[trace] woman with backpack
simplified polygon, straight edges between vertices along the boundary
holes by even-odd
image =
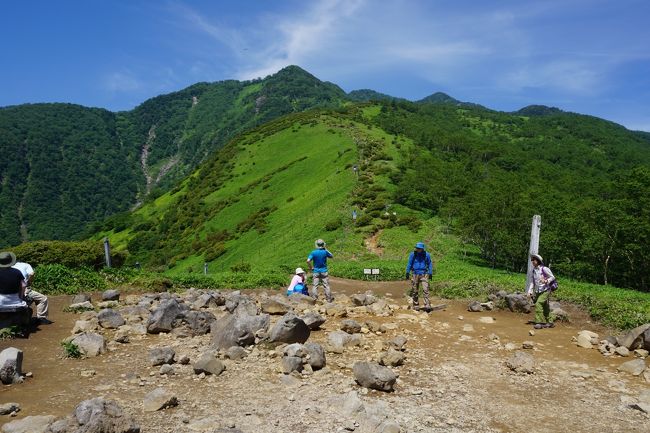
[[[550,302],[549,297],[551,292],[557,288],[557,282],[553,274],[549,268],[545,266],[542,257],[538,254],[531,254],[531,260],[533,267],[533,277],[527,292],[532,299],[535,305],[535,329],[550,328],[554,327],[554,325],[550,310]]]
[[[290,296],[291,294],[298,293],[308,295],[305,272],[303,269],[299,267],[295,271],[295,273],[287,290],[287,296]]]

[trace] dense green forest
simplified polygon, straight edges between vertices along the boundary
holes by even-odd
[[[199,83],[180,91],[152,98],[130,111],[114,113],[104,110],[69,104],[30,104],[0,108],[0,247],[37,239],[75,239],[88,233],[87,225],[128,209],[165,192],[198,166],[200,162],[238,133],[283,115],[315,107],[339,107],[346,101],[346,94],[337,86],[319,80],[300,68],[292,66],[262,80],[241,82],[232,80],[213,83]]]
[[[505,114],[487,110],[395,103],[383,106],[375,123],[390,133],[411,137],[417,145],[392,178],[397,185],[396,200],[405,205],[439,214],[448,219],[466,241],[480,247],[482,257],[493,266],[519,271],[526,265],[520,258],[527,247],[530,223],[533,214],[542,215],[542,235],[540,249],[548,263],[560,272],[582,280],[648,290],[650,282],[650,261],[644,251],[650,243],[650,143],[646,136],[633,133],[618,125],[592,117],[536,107],[522,111],[530,116]]]

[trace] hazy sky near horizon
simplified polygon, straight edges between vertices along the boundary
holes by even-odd
[[[454,0],[275,0],[206,1],[174,0],[85,0],[37,1],[3,2],[0,17],[0,35],[3,42],[3,60],[0,66],[0,106],[37,102],[68,102],[117,110],[128,110],[153,96],[181,89],[196,82],[264,77],[290,64],[298,65],[322,80],[331,81],[347,91],[366,88],[415,101],[440,90],[462,101],[475,102],[497,110],[513,111],[530,104],[542,104],[612,120],[631,129],[650,130],[650,2],[645,0]]]

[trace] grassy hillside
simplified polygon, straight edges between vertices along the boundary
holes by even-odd
[[[298,67],[288,67],[264,79],[243,82],[231,80],[214,83],[199,83],[182,90],[150,99],[131,111],[117,113],[69,104],[34,104],[0,108],[0,217],[0,247],[38,239],[69,239],[81,236],[87,223],[99,221],[167,191],[231,138],[241,132],[280,116],[314,107],[339,107],[345,102],[345,93],[335,85],[321,81]],[[100,227],[94,226],[88,231],[96,232]]]

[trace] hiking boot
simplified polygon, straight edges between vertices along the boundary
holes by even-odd
[[[36,321],[37,324],[42,324],[46,325],[54,323],[47,318],[37,318]]]

